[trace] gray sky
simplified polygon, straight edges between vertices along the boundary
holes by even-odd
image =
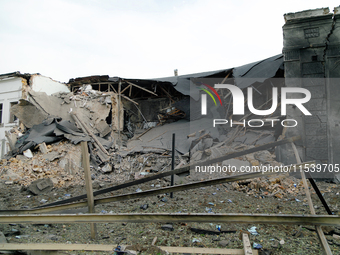
[[[281,53],[282,49],[282,27],[284,23],[283,14],[293,12],[324,7],[329,7],[331,12],[339,1],[319,0],[302,1],[298,0],[272,1],[268,0],[253,1],[239,0],[131,0],[21,0],[0,0],[0,74],[16,71],[24,73],[38,73],[66,83],[70,78],[94,75],[105,75],[129,78],[152,78],[172,76],[174,69],[178,69],[180,75],[229,68],[257,61]]]

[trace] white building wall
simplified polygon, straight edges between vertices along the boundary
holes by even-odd
[[[44,92],[48,95],[50,95],[59,92],[70,92],[70,91],[66,84],[56,81],[48,77],[42,76],[43,75],[33,74],[30,79],[30,83],[31,89],[37,92]]]
[[[22,95],[22,91],[21,90],[22,86],[23,78],[19,77],[11,77],[13,78],[8,78],[0,80],[0,104],[2,104],[2,115],[0,127],[0,156],[6,154],[9,150],[7,140],[5,137],[5,131],[9,131],[12,127],[18,124],[18,121],[15,121],[15,123],[10,123],[10,111],[11,103],[18,102]]]

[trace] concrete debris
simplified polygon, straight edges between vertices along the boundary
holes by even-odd
[[[43,155],[42,158],[47,161],[54,161],[54,160],[59,158],[63,155],[60,155],[57,151],[53,151],[49,153]]]
[[[39,179],[33,182],[28,186],[28,190],[34,194],[34,195],[45,194],[51,191],[53,187],[53,183],[51,179],[47,178],[43,179]]]
[[[110,164],[106,164],[105,166],[101,168],[101,171],[104,173],[109,173],[113,171],[112,166]]]
[[[32,158],[33,156],[33,155],[30,149],[26,149],[28,150],[23,151],[24,156],[26,156],[28,158]]]
[[[4,232],[0,232],[0,243],[7,243],[7,240],[4,234],[2,233]]]
[[[162,225],[161,228],[162,230],[173,231],[174,229],[172,224],[164,224],[166,225]]]

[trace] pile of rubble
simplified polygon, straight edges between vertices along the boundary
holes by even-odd
[[[135,107],[144,118],[143,123],[133,123],[131,118],[125,117],[126,96],[120,98],[116,92],[103,92],[95,90],[89,85],[84,85],[72,93],[60,92],[50,96],[30,90],[28,100],[23,99],[11,109],[12,113],[19,118],[21,124],[19,128],[14,128],[6,135],[11,149],[6,158],[1,161],[1,179],[5,180],[8,184],[15,183],[26,186],[40,179],[50,179],[54,187],[64,187],[70,185],[84,185],[84,180],[80,142],[88,142],[88,148],[90,155],[91,175],[92,179],[112,184],[122,183],[129,180],[142,178],[151,173],[171,170],[171,155],[173,134],[175,135],[176,147],[176,167],[193,164],[220,157],[226,154],[247,149],[275,141],[282,132],[272,127],[259,130],[239,126],[215,128],[211,126],[211,119],[207,118],[194,119],[188,120],[183,112],[171,106],[167,117],[163,116],[156,125],[151,119],[146,120],[136,104]],[[286,194],[300,191],[300,185],[287,176],[279,176],[273,179],[261,178],[233,184],[234,189],[256,196],[274,196],[282,199]],[[266,165],[275,166],[281,165],[275,159],[274,151],[261,151],[238,158],[224,161],[222,165],[232,165],[238,168],[243,165],[254,166]],[[230,175],[232,173],[221,173],[220,175],[204,174],[191,171],[190,176],[174,178],[177,184],[188,182],[217,178],[224,174]],[[171,115],[172,122],[164,121]]]

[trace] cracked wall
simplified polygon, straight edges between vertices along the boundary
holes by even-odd
[[[291,106],[287,109],[287,117],[296,119],[299,123],[297,128],[287,130],[287,136],[296,135],[301,135],[303,139],[299,143],[299,149],[304,161],[315,160],[320,163],[327,163],[329,164],[340,163],[334,155],[340,152],[340,147],[339,142],[335,142],[340,137],[339,125],[340,127],[339,116],[340,103],[338,97],[340,90],[336,84],[339,84],[340,72],[338,67],[340,60],[340,31],[338,18],[337,14],[339,7],[334,9],[334,14],[329,12],[329,8],[323,8],[295,13],[284,14],[286,23],[283,27],[283,49],[285,69],[286,86],[291,87],[302,87],[308,89],[311,93],[311,100],[304,106],[310,111],[312,115],[308,116],[303,115],[298,109]],[[279,154],[283,162],[288,163],[296,162],[293,154],[287,146]]]

